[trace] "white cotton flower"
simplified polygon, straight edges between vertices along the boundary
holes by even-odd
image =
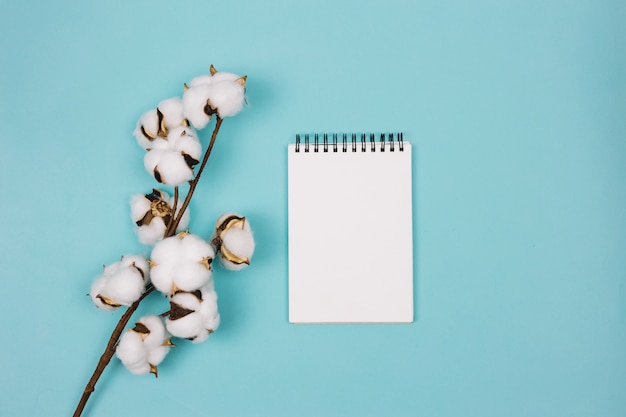
[[[183,184],[193,178],[193,170],[186,162],[182,154],[176,152],[169,149],[153,149],[144,156],[144,163],[146,170],[152,174],[158,182],[169,185],[176,186]]]
[[[210,85],[208,97],[210,104],[217,112],[221,118],[230,117],[239,113],[243,107],[245,100],[245,91],[246,79],[244,76],[233,81],[227,81],[217,82]]]
[[[99,308],[108,311],[115,309],[123,305],[129,306],[141,296],[148,281],[149,277],[149,267],[145,258],[137,255],[127,255],[122,257],[121,261],[115,263],[104,267],[103,274],[94,280],[91,287],[90,296],[94,304]]]
[[[202,151],[201,145],[193,128],[187,127],[178,127],[171,130],[166,139],[158,138],[154,139],[151,145],[144,157],[144,165],[147,171],[153,175],[158,182],[173,186],[178,186],[192,179],[193,175],[193,167],[199,163],[199,159]]]
[[[167,295],[175,294],[178,290],[189,291],[197,290],[208,282],[211,278],[211,265],[214,255],[213,247],[196,235],[184,232],[162,240],[156,243],[151,253],[151,278],[155,288]]]
[[[141,243],[147,245],[152,245],[163,238],[169,222],[174,216],[173,210],[174,202],[174,198],[161,190],[153,189],[151,194],[139,194],[131,196],[131,217],[137,226],[136,232]],[[184,230],[187,226],[189,222],[189,210],[186,210],[181,219],[176,231]]]
[[[139,145],[146,149],[151,147],[154,140],[158,137],[165,138],[170,130],[180,126],[184,127],[189,124],[183,115],[183,109],[182,100],[177,97],[163,100],[157,107],[146,112],[141,116],[133,133],[136,138]]]
[[[194,343],[199,343],[207,339],[209,335],[215,331],[219,326],[220,320],[217,303],[217,295],[213,288],[209,285],[201,288],[193,292],[179,292],[172,296],[170,303],[170,313],[165,322],[167,330],[174,336],[191,340]]]
[[[128,370],[134,374],[142,374],[153,373],[158,376],[157,366],[161,363],[169,351],[170,346],[173,346],[170,339],[170,336],[166,330],[162,319],[154,315],[142,316],[133,329],[130,329],[122,335],[116,347],[116,354]]]
[[[241,110],[245,101],[245,95],[246,77],[241,77],[233,73],[219,72],[211,65],[211,75],[204,75],[194,78],[185,89],[183,96],[183,111],[184,115],[191,123],[195,127],[199,129],[204,128],[209,122],[212,115],[216,113],[222,118],[233,116]]]
[[[255,248],[255,243],[249,222],[246,218],[233,213],[227,213],[218,218],[213,236],[211,238],[211,242],[222,265],[227,269],[236,271],[246,268],[249,264]]]

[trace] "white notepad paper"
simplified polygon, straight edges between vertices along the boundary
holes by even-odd
[[[413,321],[412,172],[411,162],[411,145],[407,142],[388,142],[393,136],[386,135],[371,143],[364,134],[360,140],[346,140],[345,135],[337,141],[323,144],[317,140],[288,146],[289,322],[294,323],[409,323]]]

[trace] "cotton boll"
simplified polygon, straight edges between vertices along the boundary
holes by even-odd
[[[90,293],[90,296],[95,305],[99,308],[109,311],[124,305],[129,306],[141,296],[145,288],[145,285],[149,277],[149,272],[147,262],[144,258],[134,255],[123,256],[121,261],[105,267],[102,275],[93,282]]]
[[[230,117],[235,115],[240,112],[243,106],[245,98],[245,79],[239,78],[244,80],[243,82],[233,81],[226,81],[210,84],[208,92],[208,96],[211,106],[216,109],[221,118]]]
[[[201,129],[205,127],[210,120],[211,115],[217,112],[221,118],[233,116],[240,112],[245,101],[245,93],[246,77],[239,77],[235,74],[223,72],[217,72],[212,66],[211,71],[211,76],[202,76],[194,78],[190,84],[185,90],[183,96],[183,111],[184,115],[191,123],[196,128]]]
[[[152,265],[151,274],[153,284],[160,291],[169,296],[176,288],[186,291],[193,291],[204,285],[211,277],[211,263],[214,256],[213,248],[207,242],[195,235],[183,232],[159,242],[154,246],[151,256]]]
[[[129,268],[122,268],[115,274],[110,276],[106,285],[100,292],[100,296],[113,301],[114,303],[129,306],[141,296],[144,290],[145,282],[142,275],[137,270],[133,270]]]
[[[127,331],[121,338],[116,348],[116,354],[125,366],[131,373],[138,374],[145,374],[150,372],[158,376],[157,367],[165,357],[169,351],[169,346],[172,345],[169,339],[169,335],[165,329],[164,323],[160,317],[153,315],[148,315],[141,318],[136,324],[134,328]]]
[[[167,149],[152,149],[145,154],[144,159],[144,165],[147,171],[152,174],[157,181],[161,183],[173,186],[178,186],[187,182],[193,178],[193,171],[189,166],[182,153]]]
[[[198,162],[201,152],[201,145],[193,129],[180,127],[172,130],[166,139],[157,138],[152,142],[152,146],[144,156],[144,165],[147,171],[151,173],[158,182],[174,186],[180,185],[192,179],[193,175],[193,168]]]
[[[133,134],[136,138],[139,145],[146,149],[151,148],[154,140],[160,137],[166,137],[169,130],[181,126],[186,126],[187,122],[183,114],[183,107],[181,98],[176,97],[161,101],[157,107],[146,112],[140,117]]]
[[[183,109],[182,100],[177,97],[167,99],[160,102],[157,107],[161,112],[163,116],[163,123],[168,132],[172,129],[180,126],[184,126],[186,122],[183,113]]]
[[[195,343],[199,343],[207,339],[210,333],[213,333],[219,325],[219,314],[217,308],[217,295],[211,286],[206,286],[193,293],[185,292],[180,292],[171,297],[171,303],[170,315],[166,322],[167,329],[172,335],[191,340]]]
[[[207,113],[205,110],[207,106],[207,100],[209,95],[210,87],[208,84],[197,84],[197,85],[187,88],[183,95],[183,113],[187,120],[197,129],[203,129],[210,121],[212,112]]]
[[[222,265],[227,269],[232,270],[240,270],[246,268],[249,264],[255,248],[255,243],[249,221],[246,218],[233,213],[228,213],[219,217],[216,223],[215,231],[211,239],[211,243],[214,247]]]
[[[173,336],[188,339],[194,339],[199,335],[205,331],[202,318],[197,311],[200,309],[200,300],[193,294],[186,292],[181,292],[172,296],[170,303],[170,316],[165,322],[166,328]]]

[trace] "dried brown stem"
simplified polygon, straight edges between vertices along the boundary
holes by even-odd
[[[174,192],[174,201],[172,209],[172,217],[171,217],[169,222],[168,222],[166,231],[169,230],[171,224],[173,223],[176,216],[176,212],[179,198],[179,187],[175,185]]]
[[[216,124],[214,128],[209,146],[205,154],[198,172],[195,177],[190,183],[189,191],[174,221],[169,224],[166,235],[171,236],[175,231],[189,203],[210,155],[223,119],[218,116],[216,118]]]
[[[115,352],[116,345],[125,327],[142,300],[155,290],[151,283],[149,284],[141,297],[130,306],[122,316],[113,331],[110,337],[105,350],[100,359],[91,377],[84,390],[73,417],[79,417],[82,413],[91,394],[95,389],[96,384]],[[169,223],[166,231],[163,237],[171,237],[174,233],[184,213],[187,208],[207,162],[211,152],[222,122],[222,119],[218,116],[216,119],[216,124],[214,128],[209,146],[205,154],[198,172],[195,177],[190,183],[189,191],[177,215],[176,208],[178,201],[178,187],[174,188],[175,197],[173,211],[173,216]]]

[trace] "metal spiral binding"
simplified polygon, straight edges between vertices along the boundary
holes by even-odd
[[[368,134],[364,133],[359,134],[355,133],[348,134],[344,133],[340,134],[336,133],[332,133],[332,145],[329,141],[329,133],[322,133],[307,134],[296,134],[295,152],[300,152],[301,144],[304,141],[304,152],[310,152],[312,147],[314,152],[319,152],[321,147],[322,151],[326,153],[339,151],[339,141],[341,141],[341,152],[348,152],[349,144],[352,152],[357,152],[357,142],[360,142],[360,152],[368,152],[367,142],[369,137],[369,152],[376,152],[376,136],[373,132]],[[404,151],[403,132],[397,133],[381,133],[379,136],[379,152],[387,152]],[[313,145],[311,146],[310,135],[313,140]],[[322,135],[322,141],[320,144],[320,135]],[[338,138],[341,134],[341,139]]]

